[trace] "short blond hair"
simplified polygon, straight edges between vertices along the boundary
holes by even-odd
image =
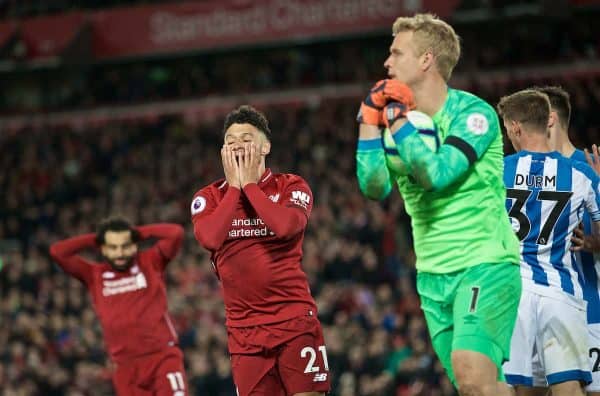
[[[433,54],[437,68],[446,82],[450,79],[452,72],[458,61],[461,50],[459,37],[451,26],[433,14],[426,13],[424,14],[416,14],[411,17],[398,17],[394,23],[392,28],[394,36],[400,32],[411,31],[414,33],[414,41],[417,52],[416,56],[420,56],[430,49]]]
[[[525,89],[501,98],[497,106],[498,114],[504,119],[510,121],[516,121],[528,126],[531,131],[542,132],[547,132],[551,106],[548,96],[546,94],[534,89]]]

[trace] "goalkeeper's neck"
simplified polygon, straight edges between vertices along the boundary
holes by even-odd
[[[427,114],[432,117],[443,107],[446,101],[448,93],[448,86],[445,80],[437,73],[430,72],[420,81],[414,84],[411,88],[413,91],[416,104],[418,110]]]

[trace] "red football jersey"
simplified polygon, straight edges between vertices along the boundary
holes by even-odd
[[[313,204],[312,191],[301,177],[291,174],[274,174],[268,168],[257,184],[253,183],[246,185],[243,190],[229,186],[225,180],[220,180],[201,189],[195,194],[191,207],[192,219],[196,240],[211,252],[214,266],[222,285],[226,310],[226,325],[232,327],[244,327],[279,322],[312,312],[316,315],[316,307],[309,289],[307,278],[301,267],[304,232]]]
[[[116,271],[106,262],[99,263],[89,261],[76,253],[86,249],[96,247],[94,234],[87,234],[55,243],[50,248],[51,255],[64,271],[82,281],[87,287],[92,299],[95,310],[100,320],[109,354],[114,361],[119,361],[158,351],[169,346],[177,344],[177,335],[168,314],[164,271],[167,264],[177,253],[181,245],[183,237],[183,229],[180,225],[164,224],[137,227],[143,239],[154,237],[160,239],[155,245],[137,254],[131,267],[125,272]]]

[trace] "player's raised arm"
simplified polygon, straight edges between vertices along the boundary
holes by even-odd
[[[87,266],[90,263],[80,255],[81,252],[90,249],[97,249],[96,235],[92,233],[70,238],[53,243],[50,247],[49,252],[54,261],[67,273],[84,282],[88,279],[89,269]]]
[[[213,198],[210,187],[204,188],[195,195],[191,205],[191,214],[194,227],[194,235],[197,241],[205,248],[209,250],[214,251],[221,247],[226,239],[230,224],[233,218],[240,195],[239,168],[232,147],[224,145],[221,150],[222,161],[227,184],[228,184],[227,191],[221,200],[217,204]]]
[[[306,183],[301,179],[287,187],[282,200],[285,206],[271,201],[260,188],[257,183],[261,175],[260,170],[261,158],[257,148],[253,143],[244,148],[244,155],[240,162],[240,178],[244,193],[260,217],[276,236],[284,239],[289,238],[304,230],[308,221],[312,206],[312,192]]]
[[[591,151],[592,151],[591,155],[587,148],[585,150],[584,148],[585,157],[587,162],[590,166],[596,173],[596,174],[600,176],[600,151],[599,147],[595,144],[594,145],[593,143]]]
[[[154,238],[158,239],[156,245],[162,256],[167,262],[173,259],[177,254],[181,247],[184,234],[184,230],[182,226],[178,224],[164,223],[160,223],[158,224],[152,224],[136,227],[137,230],[141,239],[147,239]]]
[[[381,80],[374,85],[369,94],[361,104],[357,119],[360,124],[359,129],[359,138],[356,151],[356,172],[360,190],[368,198],[376,200],[381,200],[387,197],[391,191],[393,183],[391,179],[391,175],[385,161],[385,153],[382,141],[382,128],[383,124],[382,111],[386,101],[384,94],[387,80]]]
[[[356,151],[356,173],[360,190],[367,198],[375,200],[381,200],[387,197],[392,189],[392,184],[391,175],[385,163],[385,154],[382,142],[380,137],[370,139],[365,137],[374,133],[366,133],[363,131],[375,128],[379,131],[377,127],[361,124],[359,131],[359,139]]]
[[[227,236],[228,230],[235,211],[236,205],[239,199],[240,191],[238,188],[229,188],[221,201],[216,206],[213,202],[209,192],[205,189],[196,194],[192,202],[191,209],[192,221],[194,228],[194,236],[201,246],[209,250],[214,251],[221,247]]]
[[[310,211],[309,205],[312,206],[312,195],[308,186],[304,183],[298,183],[298,187],[294,191],[290,190],[284,195],[282,202],[292,202],[293,206],[286,207],[271,201],[258,186],[256,183],[250,183],[244,187],[243,191],[257,213],[267,226],[279,237],[285,239],[293,236],[304,230],[307,224]],[[304,200],[295,198],[296,194],[302,197]]]
[[[464,176],[469,170],[480,158],[494,140],[498,137],[500,130],[498,119],[494,110],[483,101],[476,101],[470,106],[463,108],[458,116],[451,122],[448,135],[437,152],[433,152],[422,140],[417,133],[417,128],[405,118],[403,111],[407,106],[396,101],[392,101],[384,109],[385,120],[389,125],[400,157],[409,165],[416,180],[426,190],[440,191],[451,185]]]

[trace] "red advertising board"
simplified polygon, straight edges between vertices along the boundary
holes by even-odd
[[[449,16],[460,0],[215,0],[204,0],[163,4],[159,5],[118,8],[92,12],[78,12],[25,19],[26,20],[0,24],[0,40],[16,27],[26,46],[28,59],[36,59],[59,56],[87,23],[91,28],[91,52],[96,59],[159,54],[245,45],[257,45],[280,41],[301,40],[350,34],[354,35],[378,31],[391,33],[391,25],[398,16],[412,14],[416,12],[431,12],[443,17]]]
[[[80,12],[64,14],[54,16],[50,16],[28,19],[22,22],[20,26],[20,35],[27,49],[27,57],[31,59],[40,59],[60,55],[63,50],[70,44],[82,27],[87,17],[85,13]]]
[[[134,7],[93,13],[92,17],[93,29],[93,51],[97,58],[101,58],[184,51],[250,44],[255,44],[347,34],[358,34],[363,32],[391,30],[391,25],[396,17],[420,11],[430,11],[445,17],[451,12],[458,1],[454,0],[441,1],[363,0],[241,0],[219,1],[212,0],[156,6]]]

